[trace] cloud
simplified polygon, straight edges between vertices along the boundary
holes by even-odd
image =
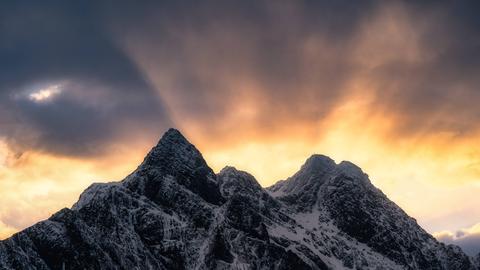
[[[94,159],[88,159],[54,155],[43,152],[30,150],[25,152],[20,156],[16,156],[2,140],[0,140],[0,206],[0,239],[4,239],[12,234],[48,217],[64,207],[69,207],[77,200],[82,191],[86,189],[92,182],[120,180],[136,168],[141,161],[148,147],[143,145],[137,145],[134,141],[128,146],[117,146],[110,153]]]
[[[3,8],[1,12],[0,51],[0,137],[4,137],[19,152],[35,149],[57,154],[75,156],[86,156],[105,153],[110,143],[129,136],[155,138],[160,131],[172,125],[160,99],[129,59],[110,38],[93,6],[89,3],[64,4],[58,1],[46,5],[14,3]]]
[[[480,82],[473,69],[480,67],[480,60],[476,57],[471,57],[472,53],[480,47],[479,41],[471,38],[479,30],[471,27],[479,22],[464,21],[459,5],[444,5],[421,7],[405,5],[397,6],[387,12],[382,12],[376,25],[384,28],[373,28],[386,35],[381,47],[376,47],[367,41],[365,48],[369,50],[376,49],[375,54],[389,56],[376,63],[374,68],[370,70],[368,76],[378,98],[372,105],[390,114],[401,115],[395,130],[396,134],[411,135],[421,135],[438,132],[450,132],[460,136],[477,131],[479,127],[470,123],[478,121],[479,111],[472,102],[480,97],[480,93],[476,87]]]
[[[132,130],[126,126],[134,123],[152,138],[154,133],[173,125],[182,128],[204,141],[214,134],[219,144],[240,142],[253,134],[272,137],[288,136],[293,125],[298,133],[311,137],[321,133],[321,127],[338,106],[354,99],[368,101],[370,114],[385,114],[395,121],[386,135],[394,137],[415,136],[443,132],[458,136],[468,136],[478,131],[477,122],[480,112],[474,104],[480,95],[476,86],[480,83],[475,71],[480,67],[480,60],[474,56],[479,46],[477,35],[479,21],[468,4],[444,2],[426,3],[367,1],[352,3],[346,1],[286,2],[256,1],[229,2],[207,1],[201,4],[165,2],[146,2],[140,5],[123,2],[113,7],[101,1],[70,4],[55,1],[48,5],[18,3],[2,10],[2,23],[0,55],[3,65],[0,75],[0,89],[2,113],[2,135],[24,148],[42,147],[46,151],[75,155],[78,149],[68,144],[61,133],[73,136],[85,155],[100,150],[122,130]],[[52,85],[61,81],[68,81],[64,91],[51,103],[56,109],[11,99],[15,93],[29,91],[36,97],[41,97],[37,84]],[[65,110],[71,123],[79,122],[76,136],[66,117],[53,118],[54,126],[42,119],[53,119],[52,110]],[[56,132],[60,133],[55,144],[47,140]]]
[[[245,4],[204,5],[189,9],[182,5],[151,8],[138,20],[130,19],[128,25],[111,23],[114,35],[128,55],[150,81],[171,111],[171,115],[181,127],[195,131],[198,136],[208,136],[213,133],[228,141],[232,129],[236,130],[234,137],[240,141],[252,135],[251,130],[258,134],[273,136],[286,135],[292,131],[284,126],[294,125],[298,132],[313,135],[320,132],[319,127],[337,107],[353,99],[367,99],[371,114],[384,114],[396,120],[388,135],[395,137],[415,137],[444,132],[457,136],[470,135],[478,131],[476,123],[480,112],[474,104],[480,94],[476,87],[479,83],[476,71],[480,66],[479,57],[471,57],[478,48],[478,40],[473,39],[478,30],[471,25],[477,23],[475,17],[467,19],[461,17],[468,10],[460,4],[439,3],[435,4],[418,4],[406,2],[370,2],[347,5],[343,3],[332,5],[320,1],[312,6],[304,2],[286,3],[259,2],[255,5]]]
[[[4,239],[10,236],[16,232],[19,230],[17,229],[16,229],[4,224],[4,223],[0,221],[0,239]]]
[[[465,252],[471,256],[476,256],[474,255],[480,254],[480,223],[478,223],[469,228],[459,230],[454,232],[447,231],[443,231],[433,234],[438,240],[448,244],[454,244],[460,246]]]
[[[117,37],[127,53],[150,80],[171,111],[171,116],[180,126],[193,131],[199,136],[212,133],[227,141],[231,130],[235,128],[235,140],[240,140],[255,130],[260,134],[279,134],[287,123],[303,129],[321,120],[338,104],[348,88],[355,69],[349,58],[348,52],[351,48],[350,35],[364,16],[359,6],[335,5],[326,10],[321,7],[313,7],[317,12],[311,12],[312,7],[301,4],[260,2],[256,4],[223,4],[193,9],[175,7],[167,12],[160,8],[145,13],[144,17],[123,29]],[[328,13],[346,12],[340,21]],[[113,28],[114,33],[120,30]]]

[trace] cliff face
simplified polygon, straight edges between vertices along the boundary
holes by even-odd
[[[326,156],[313,155],[294,176],[264,190],[250,174],[228,166],[217,175],[208,167],[200,152],[176,130],[170,129],[149,153],[141,165],[121,182],[92,185],[82,193],[78,202],[70,209],[62,209],[47,220],[40,222],[0,243],[0,269],[442,269],[480,269],[477,265],[457,247],[439,243],[373,185],[359,168],[348,162],[337,164]]]

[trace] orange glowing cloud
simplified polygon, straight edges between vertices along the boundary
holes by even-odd
[[[29,151],[16,158],[3,142],[0,155],[0,203],[5,207],[0,208],[0,238],[2,239],[49,216],[64,207],[70,207],[78,198],[81,192],[89,186],[92,182],[120,180],[133,170],[140,162],[143,157],[141,153],[131,151],[125,152],[125,149],[117,148],[114,154],[90,160],[71,158],[53,155],[40,152]]]

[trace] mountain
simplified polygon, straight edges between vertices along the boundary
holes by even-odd
[[[410,269],[471,270],[480,269],[478,259],[468,257],[456,246],[439,243],[379,190],[372,185],[361,169],[349,162],[336,163],[326,156],[317,155],[311,156],[295,175],[266,189],[262,188],[252,175],[228,166],[217,174],[210,169],[199,151],[177,130],[169,129],[134,172],[119,182],[93,184],[82,193],[77,203],[70,209],[64,208],[46,220],[38,223],[0,242],[0,269],[243,269]]]

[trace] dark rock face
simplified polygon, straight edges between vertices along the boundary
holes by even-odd
[[[312,165],[308,166],[312,161],[308,161],[300,171],[291,178],[272,188],[278,199],[282,200],[291,205],[300,206],[300,211],[309,211],[313,208],[326,213],[325,219],[331,221],[342,231],[359,242],[363,243],[394,262],[408,269],[474,269],[473,260],[463,253],[458,247],[445,245],[437,241],[420,227],[417,222],[391,201],[378,189],[373,186],[361,169],[349,162],[342,162],[336,165],[322,157],[322,162],[316,162],[315,170],[320,173],[310,173]],[[291,183],[301,183],[297,189],[291,189]],[[313,190],[314,196],[308,194],[308,190]]]
[[[356,166],[347,162],[337,164],[326,156],[313,155],[295,176],[264,190],[250,174],[228,167],[216,175],[207,165],[199,151],[176,130],[170,129],[136,170],[122,181],[114,183],[93,184],[82,193],[78,202],[70,209],[62,209],[47,220],[40,222],[0,243],[0,269],[239,269],[469,269],[479,269],[478,259],[469,258],[457,247],[440,244],[420,227],[397,206],[371,184],[366,175]]]
[[[215,174],[208,166],[199,151],[191,144],[184,137],[178,130],[170,129],[163,136],[157,145],[148,154],[139,168],[138,173],[149,175],[153,171],[158,173],[151,178],[158,178],[168,175],[173,176],[179,184],[184,186],[191,191],[197,194],[209,203],[219,205],[223,203],[223,199],[220,194]],[[146,192],[154,192],[157,186],[155,180],[150,178],[147,187]]]

